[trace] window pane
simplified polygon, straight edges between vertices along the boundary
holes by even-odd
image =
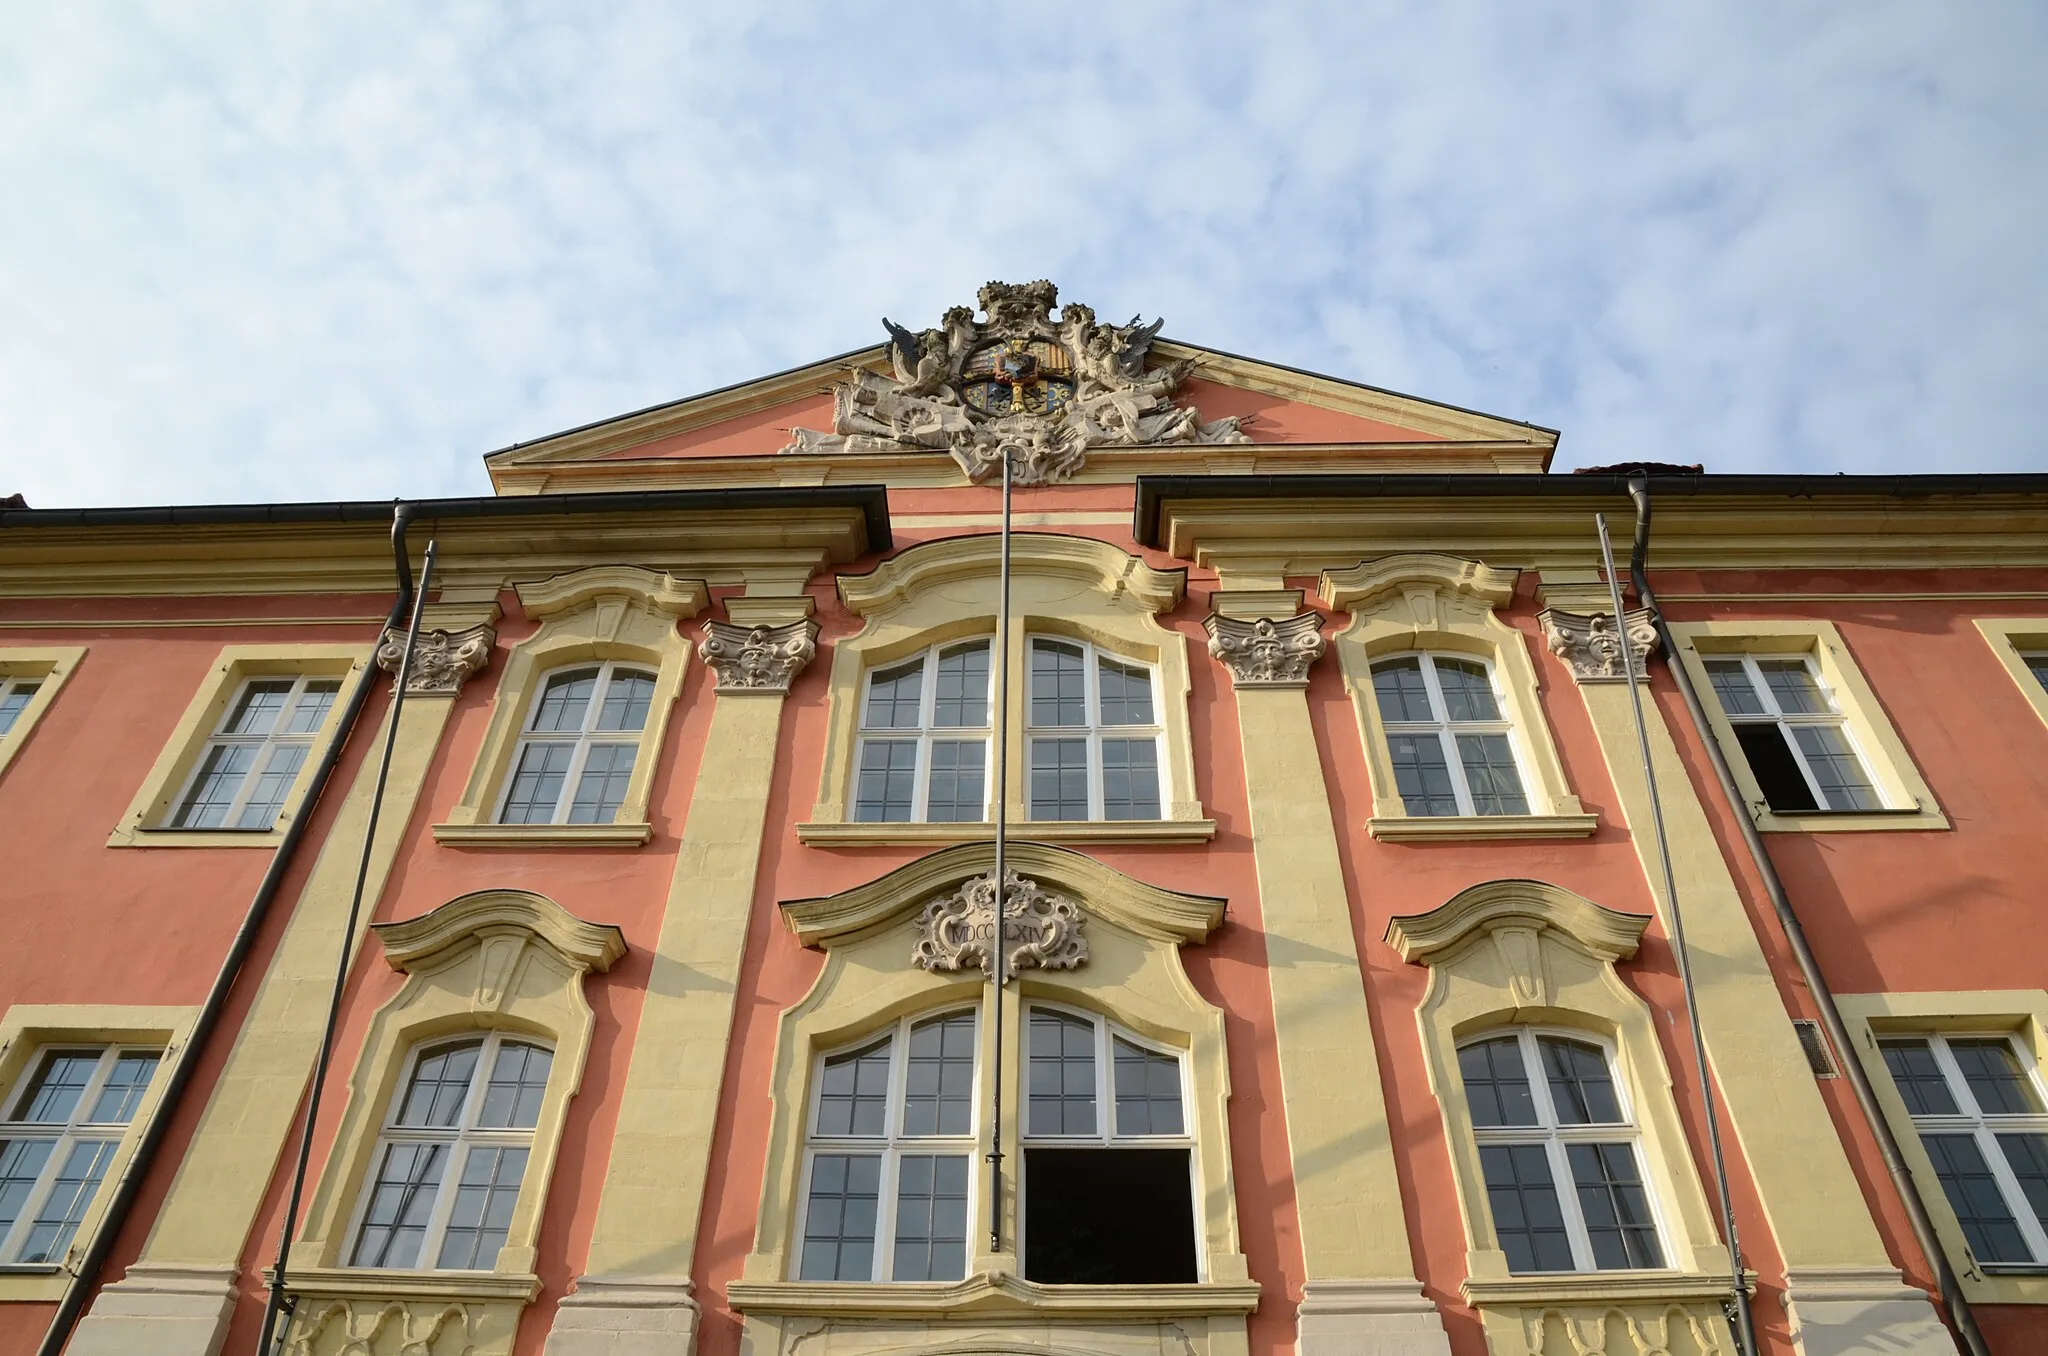
[[[856,786],[854,819],[860,822],[910,822],[913,816],[917,746],[912,740],[871,740],[862,743]]]
[[[439,1269],[488,1270],[495,1266],[498,1250],[504,1246],[529,1152],[525,1147],[473,1146],[466,1157],[437,1262]]]
[[[1511,1274],[1574,1270],[1571,1249],[1545,1151],[1540,1145],[1481,1145],[1481,1164],[1498,1240],[1506,1254]]]
[[[1087,741],[1079,739],[1036,739],[1031,742],[1031,818],[1039,820],[1087,820],[1090,816],[1087,768]]]
[[[1709,659],[1704,661],[1711,683],[1724,711],[1731,716],[1767,714],[1767,709],[1740,659]]]
[[[2048,1136],[2040,1133],[2002,1134],[1996,1137],[2010,1169],[2018,1181],[2029,1208],[2044,1228],[2048,1228]]]
[[[94,1124],[124,1124],[131,1121],[158,1064],[160,1056],[153,1052],[139,1052],[120,1055],[95,1100],[93,1107],[86,1119]]]
[[[1529,813],[1508,737],[1502,734],[1458,734],[1456,739],[1475,813],[1481,815],[1522,815]]]
[[[236,821],[237,828],[267,828],[274,825],[308,752],[306,744],[286,744],[272,747],[260,773],[256,777]]]
[[[536,1125],[552,1063],[551,1051],[532,1045],[508,1042],[501,1046],[494,1062],[476,1123],[485,1128],[531,1128]]]
[[[395,1124],[407,1127],[451,1128],[459,1124],[469,1087],[474,1075],[482,1042],[469,1042],[459,1045],[442,1047],[419,1058]]]
[[[309,734],[317,731],[331,708],[340,687],[339,680],[314,680],[307,683],[283,730],[287,734]]]
[[[1106,739],[1102,742],[1104,817],[1111,820],[1155,820],[1160,818],[1156,739],[1135,740]]]
[[[2048,687],[2048,654],[2029,654],[2024,657],[2026,664],[2034,676],[2044,687]]]
[[[1885,1040],[1879,1045],[1887,1066],[1910,1115],[1948,1115],[1957,1113],[1958,1108],[1948,1084],[1926,1040]]]
[[[1087,724],[1083,651],[1077,645],[1034,639],[1031,660],[1031,724],[1037,726],[1081,726]]]
[[[1418,657],[1411,656],[1386,661],[1372,666],[1372,673],[1377,703],[1382,721],[1389,724],[1403,722],[1428,722],[1434,720]]]
[[[965,1276],[968,1158],[964,1155],[906,1155],[900,1160],[895,1229],[893,1281],[956,1281]]]
[[[1096,1134],[1094,1026],[1090,1021],[1034,1008],[1030,1017],[1029,1111],[1027,1133],[1034,1135]]]
[[[71,1120],[84,1089],[96,1070],[101,1057],[100,1051],[48,1051],[12,1119],[33,1123],[62,1124]]]
[[[870,1280],[872,1275],[881,1157],[874,1155],[819,1154],[814,1158],[799,1273],[799,1280]]]
[[[1568,1160],[1596,1266],[1601,1269],[1658,1268],[1663,1266],[1661,1250],[1631,1145],[1623,1143],[1593,1144],[1568,1144]]]
[[[1539,1124],[1519,1041],[1514,1035],[1469,1044],[1458,1049],[1460,1069],[1473,1124],[1478,1127],[1533,1126]]]
[[[1738,723],[1732,728],[1770,809],[1780,813],[1794,813],[1815,810],[1819,807],[1779,724],[1775,722]]]
[[[1422,734],[1389,734],[1388,742],[1398,790],[1408,814],[1418,816],[1457,815],[1459,810],[1440,738],[1434,733]]]
[[[980,822],[987,817],[984,785],[985,744],[982,740],[969,741],[942,740],[932,743],[926,818],[930,822]]]
[[[1445,701],[1448,718],[1451,722],[1501,719],[1485,665],[1472,661],[1432,657],[1432,663]]]
[[[986,641],[941,652],[937,662],[934,726],[953,728],[985,728],[988,723],[989,649]]]
[[[910,1033],[903,1134],[908,1136],[963,1135],[971,1132],[973,1083],[975,1059],[975,1017],[969,1012],[915,1024]]]
[[[829,1057],[823,1065],[816,1134],[878,1136],[884,1133],[891,1047],[891,1041],[886,1039],[864,1049]]]
[[[549,676],[529,729],[534,732],[581,731],[590,700],[595,691],[598,670],[580,670]]]
[[[0,735],[4,735],[11,730],[28,703],[41,684],[30,682],[18,682],[0,688]]]
[[[1804,660],[1759,659],[1756,666],[1784,714],[1826,714],[1832,712],[1832,708]]]
[[[207,749],[193,787],[173,818],[172,828],[215,828],[225,823],[228,811],[261,746],[249,744],[216,744]]]
[[[569,744],[534,743],[523,746],[501,819],[506,824],[551,823],[561,795],[563,783],[574,754],[574,746]]]
[[[1973,1253],[1982,1262],[2026,1263],[2035,1260],[1986,1162],[1975,1136],[1967,1134],[1922,1135],[1922,1140]]]
[[[1949,1048],[1981,1112],[1986,1115],[2023,1114],[2039,1113],[2043,1109],[2039,1098],[2010,1043],[2003,1038],[1949,1039]]]
[[[1792,730],[1814,779],[1818,783],[1830,810],[1875,810],[1884,808],[1882,801],[1873,788],[1843,730],[1835,726],[1794,726]]]
[[[1179,1060],[1174,1056],[1145,1049],[1119,1038],[1113,1041],[1113,1065],[1117,1135],[1183,1134],[1184,1130]]]
[[[871,676],[864,720],[865,727],[873,729],[917,728],[920,723],[920,705],[924,660],[920,658],[908,664],[877,672]]]
[[[568,822],[575,824],[612,824],[626,796],[638,746],[629,744],[593,744],[589,748],[570,809]]]
[[[55,1140],[15,1140],[0,1140],[0,1237],[4,1235],[18,1218],[55,1145]]]
[[[1623,1120],[1605,1056],[1598,1047],[1560,1038],[1542,1037],[1537,1041],[1542,1054],[1548,1087],[1561,1125],[1621,1124]]]
[[[1101,723],[1105,725],[1149,725],[1153,723],[1150,674],[1144,667],[1120,663],[1098,655],[1098,674]]]
[[[644,729],[654,687],[653,675],[635,671],[615,671],[605,693],[596,724],[598,731],[639,731]]]
[[[1186,1148],[1053,1148],[1040,1145],[1025,1148],[1022,1180],[1024,1275],[1037,1282],[1092,1285],[1189,1283],[1198,1279],[1190,1153]]]
[[[113,1157],[116,1142],[112,1140],[75,1140],[50,1190],[18,1248],[16,1260],[27,1264],[61,1260]]]
[[[387,1144],[350,1264],[354,1266],[408,1269],[415,1267],[440,1184],[447,1146],[442,1144],[399,1144]]]
[[[252,681],[245,686],[227,720],[220,729],[223,734],[248,735],[267,735],[272,731],[294,685],[294,679]]]

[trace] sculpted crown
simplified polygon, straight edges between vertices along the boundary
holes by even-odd
[[[916,332],[885,319],[892,376],[864,369],[834,388],[834,424],[830,433],[798,428],[783,453],[946,452],[976,481],[988,480],[1008,462],[1014,484],[1062,483],[1080,470],[1093,447],[1249,442],[1236,416],[1205,423],[1196,410],[1172,401],[1194,365],[1186,359],[1147,367],[1147,357],[1163,322],[1099,325],[1092,307],[1070,302],[1054,315],[1059,293],[1051,281],[986,283],[977,296],[983,320],[965,305],[946,310],[938,327]]]

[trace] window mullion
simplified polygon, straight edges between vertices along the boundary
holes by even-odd
[[[1094,1020],[1096,1052],[1096,1092],[1099,1130],[1105,1147],[1111,1144],[1117,1139],[1112,1063],[1114,1056],[1114,1045],[1108,1030],[1108,1023],[1098,1018]]]
[[[550,822],[557,825],[569,823],[578,788],[591,746],[591,734],[587,730],[578,736],[573,744],[570,763],[565,771],[563,781]]]

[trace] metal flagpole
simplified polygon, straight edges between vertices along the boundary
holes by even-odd
[[[991,1251],[1001,1251],[1002,1167],[1003,1012],[1002,997],[1007,978],[1007,950],[1005,940],[1008,726],[1011,582],[1011,462],[1009,449],[1004,447],[1002,461],[999,592],[996,656],[995,757],[995,824],[993,936],[989,944],[993,1030],[992,1113],[990,1147],[987,1160],[991,1167],[989,1210]]]
[[[1614,626],[1629,693],[1633,722],[1646,781],[1655,840],[1675,954],[1690,1027],[1696,1070],[1715,1176],[1722,1224],[1731,1258],[1733,1318],[1738,1342],[1745,1356],[1756,1356],[1757,1346],[1719,1124],[1700,1023],[1681,911],[1679,904],[1631,646],[1628,642],[1621,590],[1604,514],[1596,514],[1596,524],[1614,611]]]

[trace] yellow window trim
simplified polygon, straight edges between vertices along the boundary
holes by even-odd
[[[65,1265],[45,1272],[0,1271],[0,1303],[26,1301],[57,1302],[73,1276],[70,1264],[88,1247],[100,1228],[108,1202],[129,1163],[144,1128],[157,1109],[175,1060],[179,1058],[199,1010],[195,1007],[102,1005],[46,1005],[14,1004],[0,1015],[0,1097],[14,1089],[38,1051],[48,1046],[76,1043],[160,1046],[164,1055],[71,1242]]]
[[[1155,570],[1138,558],[1098,539],[1020,532],[1011,538],[1012,620],[1008,723],[1014,749],[1021,749],[1029,699],[1027,636],[1058,635],[1092,642],[1109,652],[1156,668],[1165,748],[1161,765],[1161,821],[1034,821],[1029,817],[1027,759],[1012,756],[1005,793],[1012,832],[1053,841],[1200,841],[1215,833],[1197,794],[1188,709],[1190,685],[1186,637],[1161,625],[1156,615],[1178,605],[1184,590],[1184,572]],[[913,844],[989,837],[989,824],[876,824],[853,821],[850,806],[862,687],[866,672],[965,636],[993,635],[997,613],[1000,538],[990,533],[925,542],[893,557],[866,576],[840,576],[839,589],[848,609],[866,620],[861,632],[833,644],[825,749],[818,797],[810,822],[798,826],[801,841],[818,843]]]
[[[201,847],[276,848],[298,812],[326,744],[345,707],[348,687],[371,659],[371,646],[336,644],[225,645],[108,841],[110,847],[188,848]],[[185,830],[163,827],[194,766],[241,685],[248,679],[271,676],[339,678],[344,689],[329,709],[272,828],[264,831]]]
[[[1883,1112],[1923,1198],[1937,1234],[1970,1303],[2048,1305],[2048,1275],[1987,1275],[1975,1266],[1958,1222],[1877,1045],[1879,1034],[1941,1032],[2010,1035],[2031,1050],[2038,1064],[2048,1062],[2048,990],[1939,991],[1837,995],[1837,999],[1856,1057],[1861,1060]]]
[[[1974,624],[1990,645],[1993,654],[2019,687],[2022,694],[2044,723],[2048,725],[2048,690],[2021,657],[2022,651],[2048,651],[2048,617],[1976,619]],[[4,767],[4,752],[0,752],[0,767]]]
[[[511,647],[494,697],[489,724],[462,798],[432,830],[437,841],[469,847],[509,847],[593,845],[637,846],[652,838],[648,802],[673,704],[680,692],[690,655],[690,643],[678,632],[676,622],[700,612],[709,598],[704,584],[637,567],[610,565],[581,569],[515,588],[525,614],[542,622],[533,635]],[[542,681],[548,674],[569,665],[609,660],[636,662],[656,670],[655,687],[624,799],[611,825],[499,825],[494,820],[523,730]]]
[[[1758,829],[1767,832],[1814,832],[1949,829],[1949,823],[1833,622],[1822,620],[1670,621],[1668,627],[1691,679]],[[1701,656],[1729,654],[1807,655],[1813,658],[1864,754],[1873,780],[1888,804],[1900,808],[1868,813],[1844,812],[1778,814],[1771,811],[1713,691]]]
[[[1350,694],[1369,765],[1374,807],[1367,828],[1376,839],[1413,842],[1586,837],[1598,828],[1598,821],[1570,791],[1540,699],[1540,682],[1524,635],[1496,615],[1514,596],[1517,572],[1438,553],[1401,553],[1322,573],[1318,593],[1327,608],[1351,613],[1351,621],[1332,641]],[[1415,816],[1408,813],[1399,793],[1372,683],[1371,664],[1378,657],[1409,651],[1458,654],[1485,660],[1501,692],[1532,813],[1525,816]]]
[[[7,767],[29,740],[36,726],[86,653],[85,647],[0,647],[0,680],[39,679],[40,686],[21,711],[9,732],[0,736],[0,775],[4,775]]]

